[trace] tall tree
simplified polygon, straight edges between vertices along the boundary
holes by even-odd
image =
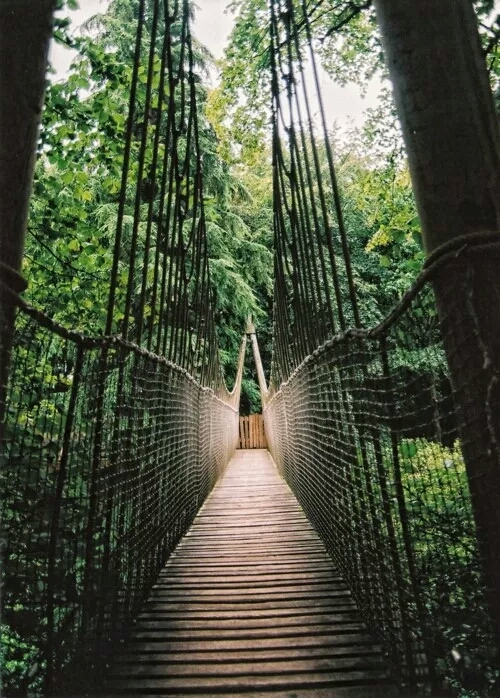
[[[434,276],[434,285],[457,403],[464,451],[498,648],[500,643],[500,323],[499,240],[494,236],[500,234],[500,132],[471,0],[375,0],[386,57],[404,135],[426,252],[438,256],[453,248],[457,252],[442,265]]]
[[[55,0],[41,0],[35,3],[19,3],[7,0],[0,3],[0,62],[2,66],[0,73],[0,220],[2,241],[0,248],[0,281],[15,292],[24,291],[24,280],[19,276],[24,246],[24,238],[35,157],[36,142],[45,86],[45,74]],[[4,393],[6,384],[13,325],[13,305],[9,294],[0,284],[0,423],[3,415]]]

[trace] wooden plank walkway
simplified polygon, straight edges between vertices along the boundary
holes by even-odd
[[[222,481],[215,489],[164,569],[124,651],[112,669],[106,685],[105,695],[237,696],[310,696],[335,698],[343,696],[393,696],[379,648],[364,628],[349,592],[287,485],[280,478],[266,450],[237,451]]]

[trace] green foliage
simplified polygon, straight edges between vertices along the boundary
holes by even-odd
[[[452,689],[454,695],[464,698],[487,696],[494,683],[494,658],[491,645],[491,631],[477,549],[476,536],[466,473],[460,442],[456,441],[451,448],[423,439],[405,439],[400,442],[399,451],[403,470],[402,476],[419,591],[423,600],[429,642],[438,660],[437,670],[442,688]],[[453,658],[452,652],[461,658],[459,666]]]
[[[272,225],[272,213],[270,197],[270,175],[268,166],[264,175],[265,183],[269,183],[269,188],[262,189],[262,182],[255,174],[255,168],[246,168],[233,175],[227,175],[228,181],[233,183],[224,205],[208,202],[206,209],[211,273],[216,293],[216,322],[219,332],[222,363],[231,383],[234,376],[238,346],[249,315],[262,322],[271,309],[273,256],[271,249]],[[260,412],[260,399],[255,382],[248,379],[243,382],[243,401],[248,402],[252,411]]]
[[[132,74],[132,56],[137,8],[137,0],[114,0],[106,13],[92,17],[78,35],[73,32],[68,18],[60,19],[55,38],[78,51],[65,80],[48,84],[34,185],[24,267],[29,286],[26,298],[61,323],[82,332],[98,334],[104,333],[122,172],[123,146]],[[243,170],[225,160],[216,134],[217,118],[209,108],[204,116],[207,92],[201,79],[197,83],[199,115],[200,146],[203,156],[206,219],[212,279],[216,292],[216,312],[223,368],[230,384],[233,378],[240,339],[249,313],[258,318],[269,310],[272,282],[270,167],[268,155],[258,158],[255,168],[244,165]],[[114,312],[118,332],[123,314],[128,275],[127,264],[133,231],[134,186],[129,185],[123,222],[122,247]],[[141,134],[141,107],[145,98],[145,74],[140,66],[129,181],[136,176]],[[149,203],[145,177],[137,240],[139,247],[144,244]],[[207,50],[196,44],[194,60],[202,76],[211,60]],[[155,249],[153,244],[147,283],[153,280]],[[148,143],[144,171],[148,171],[152,156],[152,145]],[[153,86],[158,86],[160,62],[156,56]],[[150,141],[160,124],[150,124]],[[256,410],[255,391],[252,387],[252,404]],[[135,292],[138,298],[141,285],[137,282]],[[160,137],[160,158],[164,147]],[[138,266],[136,272],[138,280],[142,271]]]
[[[323,14],[314,25],[315,34],[320,40],[318,44],[318,51],[323,67],[330,76],[340,85],[357,84],[363,93],[374,76],[383,72],[383,57],[380,39],[377,29],[375,10],[370,2],[361,3],[341,2]]]
[[[268,29],[269,13],[266,0],[235,0],[229,7],[231,12],[238,15],[229,39],[224,58],[221,63],[222,84],[212,100],[212,106],[221,121],[229,122],[233,145],[230,151],[233,155],[236,151],[243,162],[251,162],[253,157],[258,155],[267,140],[268,117],[270,106],[270,85],[269,72],[270,66]]]
[[[31,694],[39,694],[42,688],[40,678],[31,681],[30,671],[36,666],[39,659],[37,646],[31,642],[27,641],[18,633],[7,625],[2,623],[0,626],[0,665],[2,669],[2,674],[0,682],[0,688],[8,690],[11,688],[18,688],[23,684],[30,685]],[[23,609],[19,607],[18,611],[22,612]]]
[[[374,144],[373,134],[365,128],[348,134],[340,145],[338,138],[334,139],[336,156],[339,163],[338,175],[343,195],[345,218],[350,237],[351,251],[355,272],[360,278],[371,282],[366,294],[361,291],[361,302],[367,303],[366,296],[376,296],[379,312],[373,315],[373,307],[365,316],[371,325],[384,316],[409,288],[422,268],[425,256],[423,251],[420,225],[406,163],[396,157],[383,158]]]
[[[35,174],[24,271],[29,281],[28,299],[60,321],[82,331],[101,333],[104,327],[116,214],[116,201],[120,187],[122,156],[120,143],[123,139],[131,71],[116,52],[110,52],[94,38],[84,36],[71,39],[71,45],[80,52],[64,82],[48,84],[40,141],[40,152]]]

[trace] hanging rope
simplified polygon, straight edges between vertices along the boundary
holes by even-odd
[[[4,690],[29,695],[86,693],[126,633],[163,565],[227,463],[238,439],[238,406],[245,347],[242,343],[235,390],[227,392],[220,369],[207,248],[199,96],[187,1],[137,0],[137,37],[132,51],[130,95],[105,336],[96,338],[74,332],[23,302],[6,268],[0,291],[18,308],[1,445],[1,521],[4,544],[2,639],[7,653]],[[396,309],[375,328],[361,329],[345,222],[321,97],[311,29],[320,6],[276,0],[270,4],[275,271],[273,363],[269,390],[258,362],[267,435],[275,463],[288,481],[347,581],[369,628],[380,639],[400,686],[445,691],[460,686],[486,692],[491,670],[491,636],[460,434],[468,410],[456,412],[443,349],[447,317],[438,326],[431,284],[444,278],[451,262],[467,265],[475,244],[498,256],[498,242],[487,233],[459,241],[457,249],[443,249]],[[474,318],[473,268],[456,298],[467,298],[467,312]],[[492,427],[480,448],[497,449]],[[312,71],[313,92],[306,85],[307,65]],[[321,120],[314,117],[314,90]],[[465,373],[469,355],[459,356]],[[257,355],[255,332],[248,328]]]
[[[321,343],[339,329],[346,330],[346,302],[349,308],[348,318],[358,327],[360,322],[355,292],[346,231],[322,100],[319,91],[318,75],[312,42],[309,17],[304,4],[297,9],[290,3],[271,2],[270,6],[271,56],[271,76],[273,111],[273,138],[275,269],[276,280],[275,315],[276,332],[275,353],[272,371],[278,382],[289,377],[292,370]],[[309,64],[312,68],[322,131],[319,138],[313,114],[312,99],[305,79],[304,26]],[[338,230],[341,255],[338,260],[332,235],[334,219]],[[339,264],[343,266],[348,288],[342,289],[339,273]],[[320,147],[326,155],[326,171],[321,162]],[[331,196],[333,208],[329,202]]]
[[[105,335],[97,338],[76,333],[25,303],[15,291],[22,289],[21,279],[4,269],[0,290],[17,309],[7,397],[7,417],[1,440],[1,524],[3,540],[2,643],[5,648],[4,692],[52,695],[86,694],[143,603],[162,566],[189,525],[233,453],[239,436],[238,412],[245,347],[243,340],[233,392],[226,390],[219,359],[209,267],[203,194],[203,174],[198,107],[199,86],[190,31],[189,3],[137,0],[136,39],[132,52],[129,110],[123,146],[123,163]]]
[[[316,21],[319,5],[272,0],[270,4],[270,48],[273,142],[275,274],[272,363],[270,384],[267,388],[254,330],[250,328],[263,404],[267,439],[273,458],[345,576],[368,625],[386,647],[396,681],[407,690],[428,687],[446,693],[453,685],[487,692],[493,671],[490,650],[493,642],[467,476],[460,435],[467,411],[456,412],[443,344],[448,316],[441,311],[442,336],[432,287],[459,255],[465,265],[474,245],[491,247],[491,254],[498,254],[498,236],[469,236],[430,260],[429,266],[398,306],[376,327],[362,329],[349,250],[349,232],[345,222],[321,94],[311,26]],[[473,289],[457,289],[457,298],[468,297],[473,307]],[[496,447],[493,438],[484,437],[484,453]],[[450,297],[449,314],[455,305]]]
[[[202,155],[199,136],[198,81],[194,72],[195,61],[189,24],[189,9],[186,3],[170,5],[160,0],[147,3],[141,0],[138,10],[138,22],[130,91],[130,105],[124,145],[124,163],[118,213],[108,310],[107,333],[118,330],[123,338],[163,354],[214,388],[222,385],[213,322],[213,297],[208,267],[205,217],[203,203]],[[132,219],[130,239],[124,240],[126,218]],[[123,309],[116,301],[124,296]],[[124,260],[124,244],[128,250]]]

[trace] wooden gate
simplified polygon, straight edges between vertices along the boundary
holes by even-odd
[[[264,422],[262,414],[253,414],[248,416],[240,416],[239,423],[239,432],[240,436],[239,443],[239,448],[242,449],[267,448],[267,441],[264,428]]]

